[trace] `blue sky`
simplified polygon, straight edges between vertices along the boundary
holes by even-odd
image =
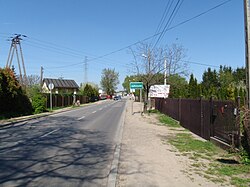
[[[133,59],[127,48],[120,51],[96,60],[90,60],[125,47],[155,34],[157,28],[167,4],[168,0],[45,0],[41,1],[35,0],[0,0],[0,67],[5,67],[11,41],[6,40],[15,33],[23,34],[29,36],[22,41],[22,46],[27,74],[31,74],[40,75],[40,67],[44,66],[44,77],[54,78],[63,77],[66,79],[74,79],[79,84],[85,80],[84,61],[86,56],[89,61],[87,71],[87,80],[94,83],[99,84],[101,77],[101,73],[104,68],[114,68],[120,75],[120,82],[119,89],[121,89],[125,76],[130,74],[130,63]],[[175,43],[181,44],[186,50],[186,56],[185,60],[213,66],[226,65],[235,68],[245,66],[244,26],[243,7],[243,0],[233,0],[220,7],[205,14],[200,17],[175,28],[165,33],[164,37],[158,45],[158,46]],[[225,1],[226,0],[184,0],[176,16],[170,26],[174,26],[207,10]],[[200,81],[204,71],[208,66],[200,65],[189,63],[189,72],[194,74],[196,78]],[[15,68],[17,69],[17,63],[14,59]],[[172,1],[176,4],[177,0]]]

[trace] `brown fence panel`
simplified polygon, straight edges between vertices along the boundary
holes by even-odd
[[[218,101],[198,99],[171,99],[169,98],[165,99],[155,98],[155,108],[161,112],[175,119],[179,120],[181,125],[189,130],[194,133],[208,140],[212,137],[215,137],[229,144],[233,145],[232,141],[237,146],[240,144],[239,139],[239,129],[236,124],[236,117],[235,113],[236,109],[236,103],[229,101]]]
[[[181,102],[181,115],[180,124],[184,127],[188,129],[192,132],[200,136],[202,136],[202,132],[203,130],[201,124],[201,100],[194,100],[186,99],[182,99]]]
[[[206,100],[202,100],[202,113],[201,115],[202,119],[201,117],[202,122],[201,120],[202,130],[202,136],[200,136],[207,140],[210,140],[211,134],[211,101]]]
[[[179,104],[178,99],[165,99],[155,98],[155,108],[161,112],[177,120],[179,120]]]

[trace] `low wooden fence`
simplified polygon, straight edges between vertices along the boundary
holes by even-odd
[[[52,94],[52,107],[61,107],[72,106],[73,104],[74,99],[72,95],[66,95]],[[89,102],[89,98],[86,96],[77,95],[74,97],[76,97],[75,101],[79,100],[80,102],[80,104],[88,103]],[[50,94],[47,94],[45,95],[47,99],[46,106],[48,108],[50,108]]]
[[[155,108],[161,112],[179,121],[181,125],[189,130],[205,139],[210,140],[210,137],[214,137],[220,140],[236,147],[240,145],[240,133],[239,108],[237,104],[233,102],[229,101],[224,101],[197,99],[174,99],[166,98],[168,99],[155,98]]]

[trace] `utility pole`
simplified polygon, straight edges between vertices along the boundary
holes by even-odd
[[[85,56],[84,67],[84,82],[87,84],[88,79],[87,74],[88,69],[87,64],[87,56]]]
[[[166,85],[167,69],[167,61],[165,57],[164,62],[164,85]]]
[[[249,4],[248,0],[244,0],[244,9],[245,25],[245,54],[246,74],[246,79],[247,95],[247,99],[246,97],[248,109],[250,108],[250,87],[249,83],[250,77],[250,69],[249,71],[250,65],[250,60],[249,56],[250,52],[249,43],[250,36],[249,29]]]
[[[250,102],[249,104],[250,98],[250,87],[249,83],[250,77],[248,76],[250,76],[249,72],[250,72],[249,68],[250,60],[249,56],[250,52],[249,43],[250,36],[249,29],[249,5],[248,0],[244,0],[244,9],[245,25],[245,53],[246,73],[246,82],[247,92],[247,96],[246,101],[247,99],[247,105],[249,109],[250,107]]]
[[[43,76],[44,70],[43,72],[44,68],[41,66],[40,79],[40,87],[42,92],[43,80]]]
[[[20,77],[19,77],[21,85],[26,86],[28,82],[27,81],[26,71],[24,61],[21,45],[21,40],[23,40],[22,37],[27,37],[27,36],[19,34],[15,34],[15,35],[11,40],[11,44],[7,60],[6,64],[6,68],[10,68],[11,67],[14,55],[14,53],[16,53],[17,61],[18,62],[19,74]],[[21,62],[23,63],[20,63],[19,55],[19,51],[21,56]],[[19,48],[16,47],[19,46]]]

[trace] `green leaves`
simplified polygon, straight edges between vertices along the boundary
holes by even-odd
[[[116,89],[117,89],[117,85],[119,84],[119,73],[114,71],[116,70],[114,69],[108,69],[110,68],[106,69],[105,67],[102,72],[101,85],[104,91],[109,95],[113,95]]]
[[[11,69],[7,68],[4,69],[0,68],[0,117],[7,118],[11,117],[20,116],[33,113],[32,112],[32,107],[30,102],[24,91],[22,90],[21,86],[16,78],[14,73]]]

